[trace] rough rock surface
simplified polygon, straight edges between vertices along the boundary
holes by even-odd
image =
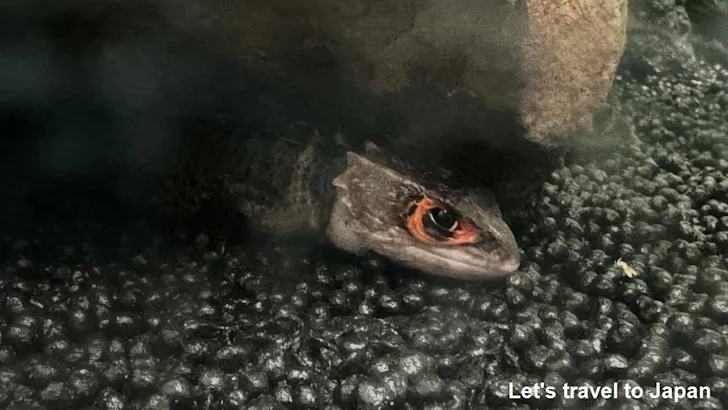
[[[627,1],[555,1],[527,0],[526,5],[529,19],[528,32],[524,39],[523,77],[525,85],[522,91],[519,107],[520,121],[526,129],[527,138],[539,144],[548,146],[567,145],[576,135],[592,129],[593,116],[602,106],[613,81],[614,75],[625,45],[627,24]]]
[[[453,1],[419,0],[403,3],[365,0],[288,2],[282,1],[265,2],[216,0],[202,5],[194,1],[160,1],[159,8],[179,24],[207,32],[223,44],[248,67],[256,67],[284,77],[300,77],[318,92],[327,93],[335,77],[353,84],[363,93],[379,96],[407,123],[396,134],[410,138],[452,139],[451,127],[465,128],[466,137],[507,145],[516,130],[535,143],[551,146],[564,144],[578,132],[591,128],[593,114],[601,105],[609,89],[624,46],[627,21],[627,0],[567,0],[553,1],[459,0]],[[491,131],[503,128],[504,121],[515,131],[503,133]],[[302,67],[312,67],[312,71],[301,76]]]

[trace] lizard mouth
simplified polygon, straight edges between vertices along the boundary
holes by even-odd
[[[481,243],[471,244],[462,244],[458,246],[435,246],[424,244],[408,235],[400,229],[393,229],[384,234],[373,234],[368,239],[371,249],[380,254],[406,265],[434,275],[449,276],[464,279],[479,279],[503,277],[516,271],[520,266],[520,259],[517,253],[513,254],[504,253],[497,250],[489,251]]]
[[[501,261],[493,265],[485,265],[458,259],[441,256],[435,253],[430,253],[430,258],[434,259],[428,266],[428,268],[419,268],[432,273],[438,273],[431,267],[440,266],[446,266],[449,272],[456,272],[449,276],[458,277],[462,279],[472,279],[495,278],[506,276],[518,270],[520,264],[519,260]],[[414,250],[412,250],[413,255],[418,253]]]
[[[477,246],[460,247],[456,250],[445,248],[420,249],[430,254],[433,258],[437,258],[445,260],[449,263],[477,270],[481,272],[488,271],[495,273],[508,273],[516,271],[520,266],[520,258],[502,255],[497,252],[489,252]]]

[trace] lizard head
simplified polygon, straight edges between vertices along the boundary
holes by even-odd
[[[332,181],[336,191],[336,199],[328,221],[327,235],[336,246],[353,253],[372,251],[387,257],[399,263],[431,274],[466,279],[478,279],[500,277],[516,271],[520,264],[519,250],[514,236],[504,220],[492,195],[484,191],[456,190],[437,185],[425,185],[376,160],[348,152],[346,169]]]

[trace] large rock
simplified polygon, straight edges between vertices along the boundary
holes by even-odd
[[[532,139],[540,143],[551,144],[561,142],[563,138],[580,129],[591,127],[592,115],[596,111],[609,90],[626,41],[627,0],[526,0],[529,20],[529,30],[525,35],[523,44],[525,84],[519,109],[523,123]]]
[[[310,85],[309,93],[328,93],[328,88],[341,88],[336,79],[385,101],[391,114],[402,120],[397,133],[438,138],[454,133],[504,142],[513,136],[512,132],[492,133],[492,125],[502,132],[504,122],[511,121],[524,131],[528,139],[544,145],[560,145],[576,132],[590,127],[592,116],[608,92],[624,46],[627,17],[627,0],[450,0],[415,0],[406,2],[374,0],[243,1],[215,0],[208,2],[167,0],[160,5],[164,13],[179,24],[201,27],[220,40],[244,65]]]

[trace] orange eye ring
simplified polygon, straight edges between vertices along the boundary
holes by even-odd
[[[407,229],[414,237],[423,242],[430,245],[463,245],[474,244],[480,240],[480,231],[477,226],[468,219],[457,214],[450,209],[456,219],[449,229],[445,227],[441,228],[447,233],[444,235],[433,235],[432,229],[428,229],[425,223],[427,217],[433,220],[431,212],[436,209],[450,210],[448,206],[438,201],[426,196],[413,204],[407,217],[406,222]]]

